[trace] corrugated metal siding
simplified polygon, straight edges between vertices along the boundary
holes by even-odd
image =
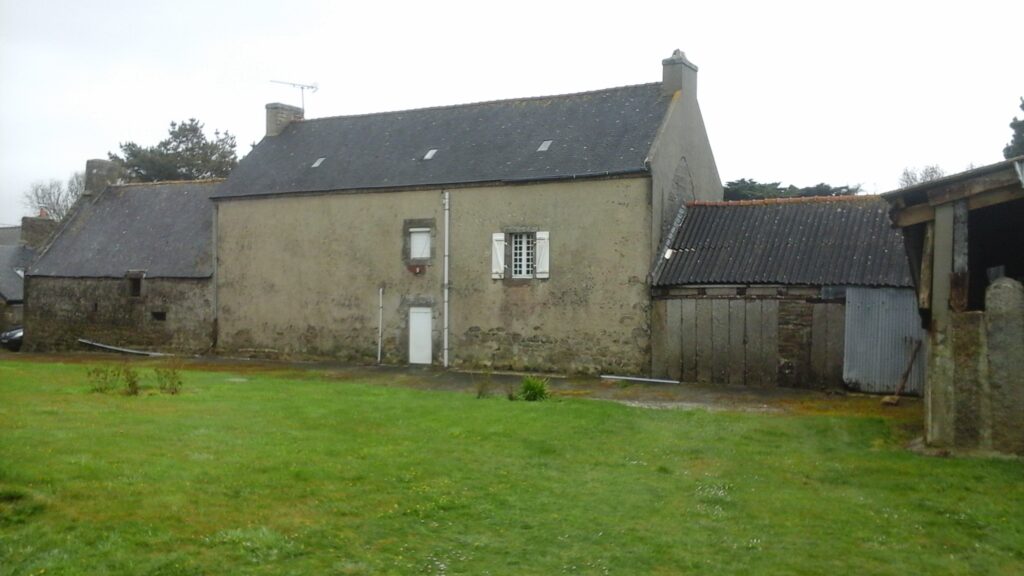
[[[683,223],[669,244],[673,251],[669,258],[658,263],[654,273],[654,286],[717,284],[772,284],[826,286],[875,286],[910,287],[912,282],[900,230],[892,227],[888,214],[888,205],[877,197],[840,197],[708,203],[694,203],[686,207]]]
[[[844,380],[848,386],[864,392],[881,393],[894,393],[917,339],[922,342],[904,393],[922,395],[925,379],[926,333],[922,330],[914,291],[910,289],[884,288],[851,288],[847,290],[846,304]]]

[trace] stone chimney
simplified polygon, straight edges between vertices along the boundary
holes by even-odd
[[[304,114],[301,108],[281,103],[271,103],[266,105],[266,137],[279,135],[285,128],[289,124],[294,121],[303,119]]]
[[[675,49],[671,57],[663,59],[663,76],[662,93],[670,96],[681,89],[683,97],[696,98],[698,67],[690,62],[681,50]]]
[[[21,243],[35,250],[39,250],[46,245],[50,237],[57,228],[58,222],[49,218],[41,217],[23,217],[21,221]]]
[[[117,184],[122,182],[123,170],[115,163],[111,161],[102,159],[89,159],[86,164],[84,189],[82,196],[90,196],[100,193],[108,186]]]

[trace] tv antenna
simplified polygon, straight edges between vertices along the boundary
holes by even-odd
[[[307,89],[314,93],[318,90],[318,86],[316,83],[312,84],[303,84],[284,81],[272,80],[269,82],[291,86],[291,87],[300,89],[300,95],[303,113],[304,115],[304,94]]]

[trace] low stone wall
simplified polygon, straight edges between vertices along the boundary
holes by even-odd
[[[128,280],[120,278],[60,278],[26,277],[25,334],[25,349],[32,351],[51,351],[79,349],[83,346],[76,341],[81,338],[117,346],[187,352],[201,352],[210,350],[214,344],[215,320],[213,282],[209,279],[171,279],[147,278],[142,281],[141,296],[131,296]]]

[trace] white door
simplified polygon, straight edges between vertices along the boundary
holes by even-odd
[[[409,312],[409,364],[432,364],[432,309],[428,307],[410,307]]]

